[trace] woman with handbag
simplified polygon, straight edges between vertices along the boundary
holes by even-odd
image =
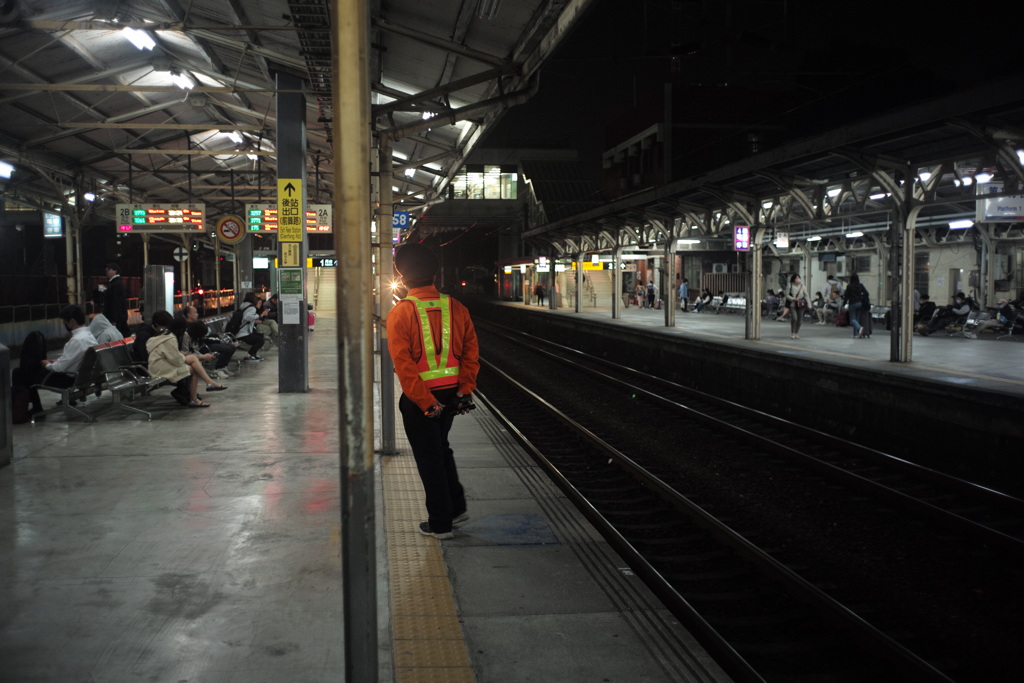
[[[791,339],[799,339],[799,332],[802,320],[807,311],[808,305],[808,294],[798,274],[793,274],[790,278],[789,284],[785,292],[785,304],[790,310]]]

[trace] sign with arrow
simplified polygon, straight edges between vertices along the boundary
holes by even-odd
[[[278,196],[278,242],[303,242],[305,228],[305,218],[303,212],[303,200],[304,196],[302,180],[297,178],[278,178],[277,182]]]

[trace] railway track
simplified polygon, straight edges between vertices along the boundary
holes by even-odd
[[[930,629],[914,628],[914,609],[895,610],[869,588],[851,588],[848,575],[832,575],[815,554],[802,549],[807,533],[780,528],[776,513],[766,513],[760,525],[741,509],[734,488],[750,491],[758,486],[737,486],[736,472],[755,461],[751,476],[769,487],[784,479],[790,497],[815,496],[825,489],[836,505],[856,511],[868,508],[877,525],[897,511],[899,523],[940,544],[954,538],[958,554],[968,547],[985,562],[1020,558],[1020,503],[1010,497],[833,439],[776,417],[725,402],[531,338],[514,335],[501,342],[507,349],[485,357],[516,358],[512,371],[530,376],[534,391],[494,365],[486,363],[480,386],[524,441],[570,481],[563,486],[579,493],[580,505],[609,520],[636,570],[650,579],[659,594],[705,642],[719,661],[735,661],[733,675],[742,680],[784,680],[809,676],[816,680],[862,680],[866,672],[901,671],[914,680],[971,680],[977,667],[971,656],[950,647]],[[649,451],[667,450],[678,439],[707,442],[714,435],[735,453],[722,457],[716,447],[715,462],[733,461],[717,471],[724,494],[707,483],[707,466],[674,468],[662,457],[649,457]],[[633,411],[642,411],[644,425],[659,424],[659,429],[629,429]],[[495,348],[497,331],[484,324],[485,349]],[[626,395],[630,403],[624,419],[616,408]],[[933,556],[948,563],[948,553]],[[752,516],[768,504],[761,501]]]

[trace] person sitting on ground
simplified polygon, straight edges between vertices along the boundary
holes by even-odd
[[[200,349],[202,353],[213,353],[216,357],[214,373],[209,376],[215,379],[222,377],[229,378],[231,374],[226,367],[230,363],[232,356],[239,345],[208,338],[193,339],[195,349]],[[181,316],[186,324],[195,322],[199,320],[199,314],[197,308],[191,305],[186,305],[175,317]]]
[[[975,330],[976,335],[989,329],[996,328],[1006,325],[1013,319],[1015,309],[1011,306],[1006,298],[1000,298],[997,303],[997,309],[994,314],[990,319],[980,322]]]
[[[951,324],[961,317],[966,316],[970,313],[971,309],[970,305],[965,294],[961,291],[956,293],[954,298],[954,302],[942,308],[938,308],[930,319],[923,319],[917,326],[918,331],[922,336],[926,336],[941,328]]]
[[[100,313],[95,315],[89,325],[89,329],[97,341],[97,345],[119,340],[124,338],[121,332],[108,320],[104,314]]]
[[[255,325],[260,318],[260,314],[257,304],[258,295],[251,291],[246,293],[239,309],[242,313],[242,321],[236,339],[240,342],[251,345],[248,353],[243,360],[254,362],[261,361],[257,354],[265,343],[264,335],[255,330]]]
[[[186,356],[180,352],[178,340],[170,329],[174,321],[173,317],[168,311],[156,311],[153,316],[152,326],[156,334],[147,341],[147,348],[149,361],[148,368],[151,375],[155,377],[162,377],[178,386],[170,393],[180,404],[191,407],[204,408],[211,405],[198,398],[198,381],[202,367],[200,359],[193,355]]]
[[[86,324],[86,317],[81,308],[75,305],[68,305],[59,314],[67,331],[71,332],[71,337],[65,345],[60,357],[54,361],[49,360],[44,357],[35,364],[24,364],[11,372],[11,386],[29,390],[30,415],[42,411],[41,400],[35,385],[43,385],[59,388],[65,388],[74,386],[76,373],[87,350],[97,345],[97,341]]]

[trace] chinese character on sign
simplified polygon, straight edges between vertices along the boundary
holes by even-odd
[[[746,226],[734,226],[734,250],[739,251],[750,251],[750,227]]]

